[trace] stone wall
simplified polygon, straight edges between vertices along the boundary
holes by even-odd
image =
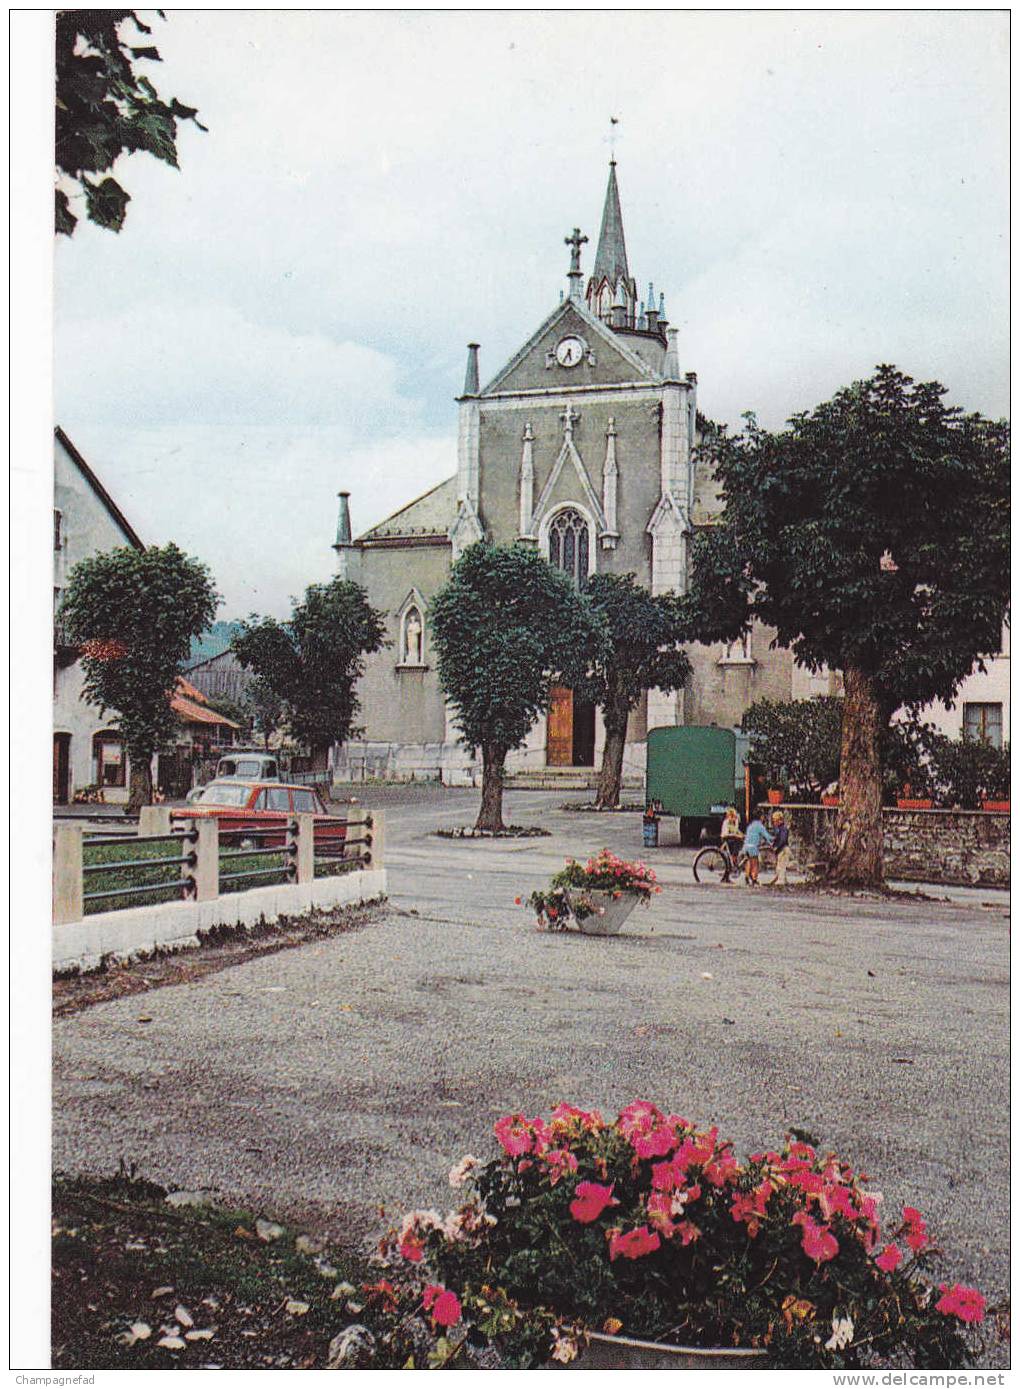
[[[968,886],[1008,887],[1010,882],[1010,815],[1006,813],[940,810],[917,811],[887,809],[883,811],[885,868],[887,878]],[[839,809],[814,805],[786,805],[782,807],[791,830],[792,865],[802,870],[823,859],[836,828]],[[775,808],[766,806],[761,811],[768,812]]]

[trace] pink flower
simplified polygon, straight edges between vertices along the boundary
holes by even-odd
[[[431,1314],[433,1321],[437,1326],[452,1327],[460,1321],[462,1313],[461,1304],[456,1294],[440,1285],[429,1285],[424,1289],[423,1303],[424,1309]]]
[[[661,1125],[646,1134],[636,1134],[630,1139],[635,1152],[639,1158],[648,1158],[665,1156],[672,1152],[676,1144],[676,1135],[672,1130]]]
[[[528,1153],[540,1154],[548,1145],[548,1131],[539,1116],[533,1121],[528,1121],[523,1115],[515,1114],[500,1119],[494,1126],[494,1134],[506,1152],[513,1158]]]
[[[649,1222],[657,1228],[666,1239],[671,1238],[677,1228],[672,1219],[673,1211],[673,1198],[668,1192],[654,1191],[648,1194],[646,1202],[646,1209]]]
[[[725,1151],[704,1167],[704,1175],[711,1185],[720,1188],[736,1178],[740,1170],[739,1165],[731,1152]]]
[[[834,1258],[839,1250],[839,1244],[829,1227],[818,1224],[802,1210],[793,1217],[792,1223],[803,1227],[802,1246],[805,1254],[819,1264]]]
[[[399,1252],[402,1258],[409,1262],[416,1263],[421,1262],[423,1255],[423,1245],[420,1239],[414,1234],[409,1234],[404,1237],[399,1246]]]
[[[653,1103],[638,1100],[633,1102],[620,1113],[618,1123],[620,1129],[624,1136],[633,1141],[634,1135],[647,1135],[662,1117],[661,1113]]]
[[[550,1185],[555,1186],[566,1171],[576,1172],[578,1167],[577,1157],[566,1148],[549,1150],[542,1155],[542,1160],[548,1165]]]
[[[675,1157],[672,1161],[653,1164],[651,1182],[654,1190],[668,1192],[682,1184],[684,1177],[684,1170],[678,1163]]]
[[[619,1256],[633,1260],[659,1249],[661,1244],[660,1236],[645,1225],[624,1233],[615,1233],[610,1240],[610,1260],[614,1261]]]
[[[957,1283],[950,1288],[944,1283],[940,1285],[943,1295],[936,1304],[936,1310],[946,1315],[953,1315],[962,1321],[967,1323],[984,1321],[986,1299],[977,1289],[969,1288]]]
[[[588,1181],[581,1181],[575,1189],[575,1197],[570,1204],[570,1211],[573,1218],[581,1223],[593,1223],[608,1207],[620,1205],[613,1195],[613,1185],[608,1186]]]
[[[928,1242],[926,1231],[926,1225],[919,1211],[912,1207],[904,1206],[903,1211],[903,1219],[906,1226],[905,1241],[911,1250],[916,1253],[923,1249]]]
[[[888,1244],[876,1258],[875,1263],[883,1272],[890,1273],[894,1272],[902,1260],[902,1254],[899,1248],[894,1244]]]

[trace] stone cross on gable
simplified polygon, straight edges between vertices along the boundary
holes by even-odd
[[[581,234],[580,229],[575,226],[571,236],[565,238],[565,244],[571,247],[571,273],[580,273],[580,257],[582,245],[587,243],[588,237]]]
[[[566,438],[572,438],[573,426],[575,422],[579,419],[579,415],[573,411],[569,403],[559,417],[563,423],[564,429],[564,434]]]

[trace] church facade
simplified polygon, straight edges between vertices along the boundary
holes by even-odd
[[[335,549],[338,572],[366,586],[370,602],[387,613],[391,646],[369,658],[360,688],[363,734],[334,753],[335,777],[437,777],[452,783],[475,779],[477,761],[461,747],[438,681],[428,628],[429,603],[463,549],[478,539],[531,545],[580,584],[593,572],[632,573],[654,593],[685,590],[691,535],[717,515],[721,505],[709,464],[697,459],[697,376],[681,362],[679,339],[651,285],[643,302],[629,270],[615,161],[611,168],[591,275],[580,269],[585,238],[577,228],[569,238],[570,267],[561,301],[486,386],[480,384],[479,345],[470,344],[459,416],[456,474],[357,538],[351,536],[348,493],[342,493]],[[629,722],[624,771],[631,783],[644,775],[644,742],[648,728],[685,723],[737,726],[746,707],[760,697],[789,698],[827,692],[829,684],[795,668],[790,652],[770,647],[772,632],[755,627],[741,643],[692,649],[693,679],[680,693],[649,692]],[[533,727],[526,746],[508,755],[508,772],[599,766],[604,738],[599,712],[556,687],[547,715]]]

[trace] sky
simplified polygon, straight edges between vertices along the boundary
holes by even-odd
[[[84,221],[55,248],[55,415],[146,542],[174,541],[209,564],[223,598],[219,617],[288,613],[290,597],[331,576],[337,490],[349,490],[356,534],[456,471],[456,408],[469,340],[481,343],[481,378],[490,379],[556,305],[570,261],[564,238],[576,224],[590,237],[581,268],[592,263],[606,183],[611,115],[630,268],[643,295],[651,279],[679,333],[681,368],[698,372],[700,410],[735,427],[748,409],[772,429],[883,362],[947,385],[951,402],[998,418],[1008,411],[1008,13],[1002,12],[167,12],[166,23],[149,13],[163,64],[142,64],[161,93],[197,107],[208,133],[180,126],[178,172],[143,155],[120,160],[115,171],[133,197],[118,236]]]

